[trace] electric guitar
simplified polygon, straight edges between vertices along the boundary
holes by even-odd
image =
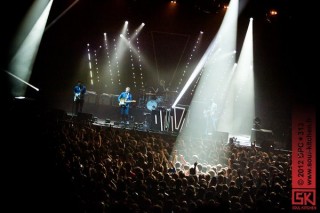
[[[75,93],[74,97],[74,101],[81,99],[80,98],[81,93]]]
[[[208,109],[210,110],[204,110],[203,113],[204,116],[213,116],[215,112],[215,111]]]
[[[121,98],[123,99],[120,99],[119,106],[125,106],[127,102],[128,103],[133,103],[137,101],[135,100],[126,100],[125,98]]]

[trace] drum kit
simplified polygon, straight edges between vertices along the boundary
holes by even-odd
[[[139,107],[144,108],[145,108],[150,111],[155,110],[159,108],[168,108],[175,97],[177,93],[176,91],[166,91],[162,93],[159,94],[150,92],[146,93],[145,93],[143,89],[142,95],[140,99],[141,101],[139,102],[141,106]]]

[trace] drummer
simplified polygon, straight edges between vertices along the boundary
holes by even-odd
[[[152,90],[148,90],[150,91],[146,93],[146,99],[147,101],[154,100],[155,100],[157,95],[158,89],[156,90],[153,89],[153,92]]]
[[[160,80],[159,85],[160,86],[156,88],[152,87],[149,87],[149,90],[146,94],[147,108],[148,106],[148,105],[153,107],[156,106],[162,106],[170,104],[172,104],[168,102],[171,102],[172,90],[171,92],[167,86],[166,88],[165,82],[164,80]]]
[[[147,101],[153,100],[157,100],[158,96],[162,94],[162,92],[159,92],[160,88],[159,90],[159,87],[155,88],[152,86],[153,87],[149,87],[149,91],[146,93],[147,99]],[[162,86],[163,90],[163,92],[165,91],[164,84],[165,81],[161,80],[160,82],[160,86]]]
[[[166,87],[166,82],[164,80],[160,80],[160,83],[159,83],[162,89],[161,93],[160,91],[159,94],[161,98],[161,100],[160,98],[161,102],[168,103],[170,98],[170,94],[169,87]]]

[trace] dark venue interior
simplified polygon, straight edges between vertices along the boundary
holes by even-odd
[[[265,210],[286,212],[291,209],[292,108],[299,105],[315,107],[318,99],[315,60],[316,33],[309,27],[313,20],[312,13],[301,10],[302,2],[286,0],[241,0],[230,7],[230,0],[81,0],[25,0],[21,2],[6,2],[1,18],[3,29],[0,35],[2,83],[3,99],[3,149],[5,202],[12,211],[28,210],[35,212],[159,212],[255,212]],[[123,122],[120,113],[119,94],[129,87],[134,101],[130,102],[127,123]],[[78,81],[86,86],[83,109],[76,112],[74,88]],[[252,82],[247,79],[237,88],[243,70],[252,71]],[[249,36],[251,17],[252,21],[251,53],[245,42]],[[228,17],[232,22],[227,23],[225,14],[235,7],[236,12]],[[237,65],[237,70],[233,72],[230,65]],[[251,61],[251,69],[244,66]]]

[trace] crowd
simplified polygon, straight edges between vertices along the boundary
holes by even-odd
[[[194,155],[189,157],[181,147],[176,149],[175,143],[184,143],[175,136],[149,132],[116,128],[109,126],[97,126],[90,123],[76,122],[72,120],[57,118],[46,113],[27,115],[21,113],[16,116],[23,119],[19,124],[11,122],[7,124],[14,129],[9,145],[6,149],[10,167],[5,170],[8,178],[7,182],[10,189],[5,192],[10,201],[9,205],[12,211],[18,208],[44,212],[82,212],[86,213],[95,212],[99,213],[110,212],[152,212],[156,213],[229,212],[286,211],[291,210],[291,153],[287,151],[275,150],[261,150],[257,147],[243,147],[228,143],[217,143],[216,149],[222,154],[211,162],[203,162]]]

